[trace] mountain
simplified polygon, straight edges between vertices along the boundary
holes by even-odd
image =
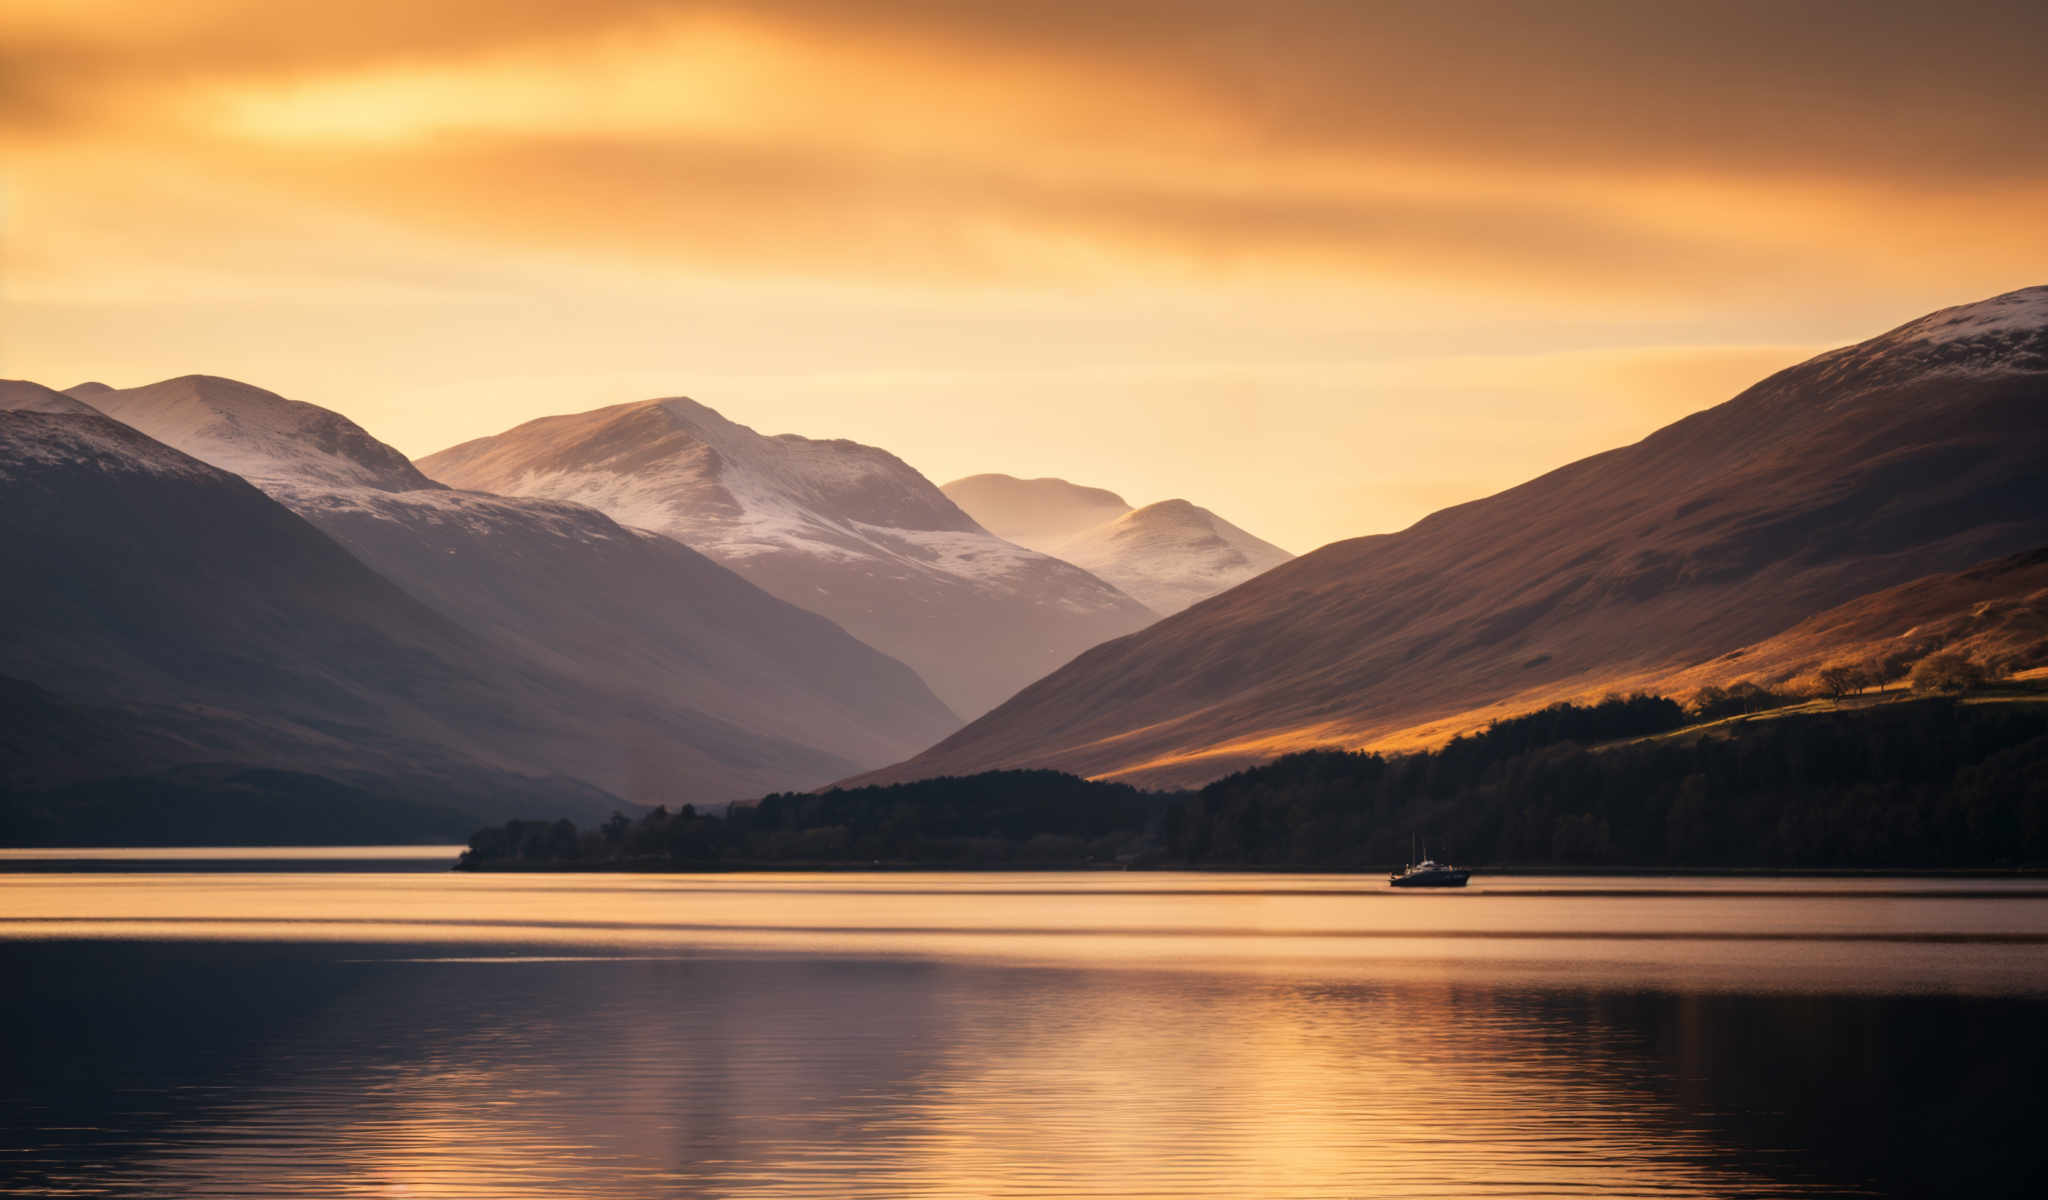
[[[23,411],[53,414],[90,414],[95,411],[88,405],[68,395],[29,381],[13,380],[0,380],[0,411]]]
[[[1118,494],[1104,489],[1080,486],[1059,478],[1022,479],[1004,474],[980,474],[956,480],[941,487],[943,493],[986,529],[1012,542],[1052,554],[1051,547],[1130,512],[1133,508]]]
[[[131,389],[80,387],[91,407],[222,469],[259,484],[274,481],[298,487],[369,488],[386,492],[439,488],[422,475],[404,455],[376,440],[342,415],[312,404],[288,400],[261,388],[217,377],[192,375]]]
[[[590,505],[625,523],[672,535],[782,599],[826,616],[862,640],[911,665],[955,711],[977,714],[1092,645],[1142,627],[1154,618],[1148,609],[1082,569],[998,538],[977,524],[915,470],[883,450],[849,441],[761,435],[689,399],[669,398],[541,419],[422,458],[422,469],[443,482],[507,495],[540,496]]]
[[[1321,744],[1401,744],[1440,738],[1495,717],[1697,664],[1764,639],[1855,596],[2048,543],[2048,288],[2034,288],[1941,312],[1777,373],[1724,404],[1686,418],[1633,445],[1592,456],[1505,492],[1436,513],[1401,532],[1332,543],[1133,635],[1094,649],[919,757],[867,778],[867,782],[1032,765],[1153,782],[1203,781],[1283,751]]]
[[[1168,500],[1137,509],[1064,540],[1055,554],[1107,580],[1162,615],[1170,615],[1291,559],[1293,555],[1248,533],[1206,509],[1184,500]]]
[[[91,392],[95,407],[141,431],[215,465],[228,465],[477,643],[467,654],[507,671],[499,702],[528,726],[508,752],[520,761],[588,782],[639,803],[717,802],[815,783],[914,751],[955,727],[956,720],[911,671],[812,614],[769,597],[731,572],[668,537],[627,528],[582,505],[454,491],[421,476],[408,460],[336,413],[229,380],[194,375],[140,388]]]
[[[246,483],[102,416],[0,411],[0,493],[11,519],[0,525],[0,554],[9,565],[9,585],[0,591],[0,704],[8,718],[0,747],[0,792],[15,798],[48,788],[207,763],[284,766],[369,786],[384,797],[430,798],[473,814],[600,813],[612,800],[588,785],[549,776],[512,749],[548,735],[543,713],[511,711],[500,697],[520,679],[493,665],[486,645],[365,567],[317,530]]]
[[[1056,478],[1025,479],[986,473],[945,484],[942,491],[980,524],[1008,539],[1082,567],[1162,615],[1170,615],[1288,560],[1293,556],[1192,503],[1177,498],[1133,510],[1120,496],[1107,490],[1083,487]]]

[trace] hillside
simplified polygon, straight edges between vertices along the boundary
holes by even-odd
[[[1436,513],[1404,531],[1334,543],[1077,660],[921,756],[867,778],[881,781],[1034,765],[1158,784],[1199,782],[1297,748],[1394,742],[1474,713],[1501,714],[1660,673],[1676,672],[1776,635],[1821,611],[1885,588],[2048,543],[2048,288],[2033,288],[1939,313],[1775,374],[1725,403],[1677,422],[1633,445],[1592,456],[1505,492]]]

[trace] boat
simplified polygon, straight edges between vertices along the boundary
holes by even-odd
[[[1425,847],[1423,857],[1418,861],[1412,862],[1403,869],[1390,874],[1389,882],[1392,887],[1465,887],[1470,875],[1470,871],[1447,864],[1440,864],[1428,858]],[[1411,846],[1411,857],[1415,854]]]

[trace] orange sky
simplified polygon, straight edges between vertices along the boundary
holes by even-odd
[[[1186,495],[1293,549],[1388,528],[1643,433],[1818,348],[1868,335],[1932,308],[2048,280],[2048,11],[2037,4],[1447,4],[814,0],[708,5],[635,0],[361,0],[347,5],[237,0],[12,0],[0,14],[0,373],[64,386],[89,377],[124,386],[193,371],[230,375],[338,409],[415,455],[541,414],[684,392],[764,431],[852,437],[890,447],[938,481],[979,471],[1061,475],[1145,501]]]

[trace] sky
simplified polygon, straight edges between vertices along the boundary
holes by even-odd
[[[740,5],[623,0],[263,0],[11,0],[0,12],[0,376],[131,386],[190,372],[231,376],[339,410],[415,457],[546,414],[686,394],[764,432],[851,438],[889,448],[937,482],[987,470],[1112,487],[1134,504],[1185,496],[1292,550],[1390,529],[1644,434],[1823,348],[1868,337],[1933,309],[2048,281],[2048,7],[2035,3],[1370,3],[1359,0],[768,0]]]

